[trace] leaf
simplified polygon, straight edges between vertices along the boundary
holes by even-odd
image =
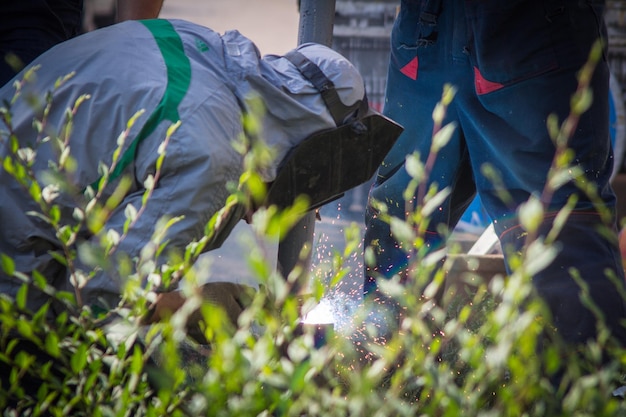
[[[138,374],[140,373],[143,367],[143,357],[142,352],[139,346],[135,345],[134,347],[130,368],[131,373]]]
[[[531,196],[528,201],[520,205],[519,210],[519,216],[521,225],[529,232],[535,232],[543,220],[544,210],[542,205],[538,198]]]
[[[28,289],[27,285],[22,285],[18,290],[16,295],[15,297],[16,305],[17,305],[19,309],[25,310],[28,291]]]
[[[33,199],[33,201],[39,203],[41,198],[45,198],[38,182],[34,181],[30,183],[29,189],[29,193]]]
[[[15,323],[18,331],[24,337],[29,339],[33,337],[33,326],[31,322],[27,319],[23,318],[19,318]]]
[[[130,129],[136,122],[139,117],[145,113],[145,109],[141,109],[138,111],[128,120],[127,125],[127,129]]]
[[[152,175],[148,175],[143,184],[145,189],[148,190],[152,190],[154,186],[154,176]]]
[[[415,238],[416,237],[413,228],[405,222],[393,216],[390,220],[390,228],[393,236],[400,242],[410,245]]]
[[[129,220],[133,221],[136,219],[138,211],[137,210],[134,206],[135,205],[128,203],[124,210],[125,219],[126,218]]]
[[[34,284],[37,288],[44,289],[46,288],[47,284],[47,282],[45,278],[41,272],[37,271],[33,271],[32,275],[32,279]],[[66,266],[65,258],[63,257],[64,262],[60,265]]]
[[[57,234],[57,235],[59,239],[64,245],[68,246],[72,245],[75,241],[76,237],[76,235],[71,227],[67,225],[63,225],[59,230]]]
[[[308,380],[307,376],[310,372],[311,366],[308,361],[303,361],[297,365],[290,379],[290,388],[296,395],[302,391],[307,385]]]
[[[455,96],[458,88],[451,84],[447,83],[444,86],[444,88],[442,96],[441,101],[444,106],[449,106]]]
[[[443,103],[439,102],[435,105],[435,107],[432,114],[432,118],[435,123],[436,124],[440,124],[443,120],[445,116],[445,113],[446,109]]]
[[[7,275],[11,276],[14,274],[15,270],[15,264],[12,258],[11,258],[3,253],[0,253],[0,264],[2,268],[2,269]]]
[[[419,154],[415,153],[407,156],[405,163],[405,168],[407,172],[411,177],[415,179],[420,180],[424,177],[424,167],[423,163],[419,160]]]
[[[20,148],[17,152],[17,154],[24,162],[29,163],[33,161],[36,155],[36,152],[31,148],[28,147],[24,148]]]
[[[13,158],[7,157],[3,159],[3,169],[9,174],[14,176],[16,171],[15,166],[13,162]]]
[[[47,315],[50,307],[50,303],[46,303],[37,310],[33,316],[32,320],[35,325],[39,327],[43,325],[44,322],[45,324],[46,319],[46,315]]]
[[[73,218],[78,221],[83,221],[85,217],[85,213],[84,212],[81,208],[77,207],[75,207],[73,211]]]
[[[430,216],[434,211],[439,209],[443,205],[445,201],[450,195],[450,188],[445,188],[426,201],[422,209],[422,216],[426,217]]]
[[[182,122],[183,121],[179,120],[177,122],[168,127],[166,134],[166,137],[169,138],[177,131],[177,129],[181,126]]]
[[[351,272],[351,268],[344,268],[340,270],[331,278],[331,279],[328,285],[329,288],[332,289],[336,287],[339,283],[343,281],[346,276]]]
[[[87,363],[87,348],[86,344],[79,344],[75,351],[70,358],[70,362],[71,368],[74,373],[80,373],[85,367]]]
[[[431,152],[436,153],[441,149],[447,145],[452,137],[453,134],[456,129],[456,122],[452,122],[442,127],[433,137],[433,142]]]
[[[553,113],[548,116],[546,123],[550,137],[554,142],[556,139],[559,135],[560,129],[558,116]]]
[[[572,181],[572,179],[579,175],[580,171],[575,167],[570,167],[572,168],[558,170],[550,179],[549,182],[550,189],[557,190],[562,187],[566,184]]]
[[[35,361],[35,357],[23,351],[19,351],[16,355],[15,360],[16,363],[21,370],[26,370],[31,367],[31,366]]]
[[[61,166],[65,166],[67,161],[70,156],[70,148],[69,146],[65,146],[59,158],[59,165]]]
[[[556,257],[558,250],[553,246],[547,246],[540,240],[536,240],[527,246],[527,258],[525,263],[526,271],[531,277],[542,271],[552,263]]]
[[[91,95],[89,94],[83,94],[75,101],[74,108],[75,109],[76,109],[81,106],[84,101],[91,99]]]
[[[49,215],[52,224],[58,224],[61,218],[61,212],[59,207],[55,205],[51,207],[50,206]]]
[[[365,265],[369,266],[373,266],[376,265],[376,261],[375,250],[372,246],[369,246],[365,249],[364,254],[364,259]]]
[[[572,113],[578,115],[582,114],[589,109],[593,101],[593,93],[590,88],[586,88],[576,93],[572,99]]]
[[[162,145],[163,147],[163,153],[161,154],[160,155],[155,164],[155,169],[159,172],[161,171],[162,167],[165,157],[165,152],[164,154],[165,149],[165,145],[164,147],[165,142],[164,141]],[[161,147],[162,146],[158,147],[161,148]]]
[[[45,344],[46,352],[57,359],[60,356],[59,339],[57,334],[53,330],[46,335]]]

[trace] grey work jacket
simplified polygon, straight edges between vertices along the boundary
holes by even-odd
[[[262,137],[276,153],[275,163],[264,172],[265,181],[271,181],[281,160],[291,148],[314,132],[335,126],[317,92],[286,59],[276,56],[261,57],[255,45],[235,30],[221,35],[207,28],[183,21],[153,20],[126,22],[85,34],[56,46],[35,60],[36,82],[25,85],[20,97],[12,107],[12,125],[21,147],[32,146],[38,151],[33,169],[44,187],[48,160],[59,160],[50,142],[34,146],[38,136],[31,123],[35,113],[25,98],[31,95],[42,98],[59,77],[72,73],[70,78],[54,92],[53,104],[44,129],[58,129],[66,113],[83,93],[90,95],[76,110],[69,140],[70,154],[78,164],[70,180],[77,190],[96,183],[101,176],[100,163],[110,165],[120,135],[127,127],[128,121],[139,111],[143,111],[131,128],[123,148],[122,173],[131,176],[133,183],[122,202],[113,209],[102,233],[112,229],[122,234],[126,218],[124,211],[129,204],[139,210],[144,192],[144,180],[154,173],[159,149],[169,128],[180,119],[181,124],[169,140],[158,184],[139,219],[116,250],[135,259],[151,238],[158,220],[164,217],[185,216],[167,232],[168,247],[181,250],[190,242],[200,238],[210,217],[223,206],[228,195],[227,183],[237,181],[242,171],[242,157],[231,145],[242,133],[242,117],[252,94],[260,97],[267,109],[263,122]],[[73,291],[66,269],[54,261],[49,252],[60,248],[54,230],[38,218],[26,213],[38,208],[9,174],[0,168],[0,251],[13,259],[17,270],[29,274],[37,268],[54,288]],[[116,304],[124,280],[110,271],[100,271],[82,289],[83,302],[89,304]],[[64,218],[71,222],[77,195],[62,193],[54,202],[61,207]],[[20,282],[0,272],[0,292],[14,297]],[[11,81],[0,90],[0,100],[11,100],[16,91]],[[4,159],[9,153],[6,129],[1,128],[0,156]],[[33,291],[29,298],[30,308],[38,308],[47,298]],[[90,244],[99,238],[85,233],[82,244]],[[113,187],[104,189],[105,199],[111,194]],[[89,270],[79,258],[77,267]],[[22,79],[23,71],[13,81]]]

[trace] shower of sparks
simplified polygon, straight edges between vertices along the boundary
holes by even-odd
[[[335,319],[329,299],[323,299],[320,303],[309,312],[304,317],[301,322],[305,324],[335,324]]]
[[[349,268],[350,272],[345,275],[334,287],[328,288],[320,303],[302,319],[302,323],[313,324],[333,323],[335,331],[344,332],[351,332],[354,326],[354,317],[362,299],[363,269],[363,246],[361,242],[356,251],[344,258],[346,228],[354,221],[359,223],[363,232],[362,217],[356,217],[357,220],[348,220],[349,210],[342,210],[342,204],[338,203],[335,208],[322,211],[322,221],[316,224],[314,248],[312,263],[313,277],[328,286],[337,272],[335,262],[337,253],[343,259],[342,268]]]

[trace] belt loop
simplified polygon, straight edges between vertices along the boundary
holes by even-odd
[[[420,36],[417,42],[419,46],[428,46],[434,44],[437,39],[438,34],[437,23],[438,18],[441,12],[442,0],[423,0],[419,20],[420,26],[423,28],[428,26],[431,30],[424,34],[424,31],[420,31]]]

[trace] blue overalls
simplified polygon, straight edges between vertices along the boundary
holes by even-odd
[[[417,151],[424,163],[430,150],[433,125],[432,114],[447,82],[457,87],[457,93],[448,109],[444,123],[457,122],[457,127],[451,140],[439,153],[428,180],[440,189],[450,187],[452,193],[433,215],[426,233],[426,242],[432,249],[445,243],[436,226],[442,223],[453,229],[477,190],[505,250],[522,251],[525,236],[516,214],[517,207],[532,195],[541,196],[556,149],[548,133],[546,119],[554,112],[560,123],[570,114],[570,99],[577,87],[577,73],[587,60],[593,43],[604,33],[602,2],[565,0],[471,0],[417,1],[403,1],[392,34],[392,47],[384,113],[404,126],[404,132],[381,166],[369,197],[385,203],[393,216],[405,218],[405,202],[402,195],[410,179],[404,164],[406,155]],[[626,345],[626,333],[619,322],[626,317],[625,304],[604,272],[610,268],[622,282],[624,277],[616,238],[609,241],[596,231],[601,221],[591,202],[572,181],[557,190],[546,202],[548,209],[540,230],[543,235],[550,230],[554,217],[573,193],[579,200],[557,240],[558,256],[551,265],[533,277],[533,283],[550,308],[555,326],[567,342],[578,343],[596,335],[596,319],[579,300],[580,287],[571,277],[570,267],[578,270],[615,336]],[[608,182],[613,164],[608,129],[608,68],[606,60],[601,60],[591,80],[593,103],[580,119],[569,145],[587,181],[596,185],[598,194],[606,206],[614,211],[615,197]],[[406,268],[410,257],[391,236],[389,225],[378,217],[376,210],[369,206],[366,215],[365,244],[373,246],[377,265],[367,268],[364,289],[366,296],[377,290],[376,279],[388,278]],[[497,194],[496,186],[480,172],[486,162],[493,167],[513,200],[505,202]]]

